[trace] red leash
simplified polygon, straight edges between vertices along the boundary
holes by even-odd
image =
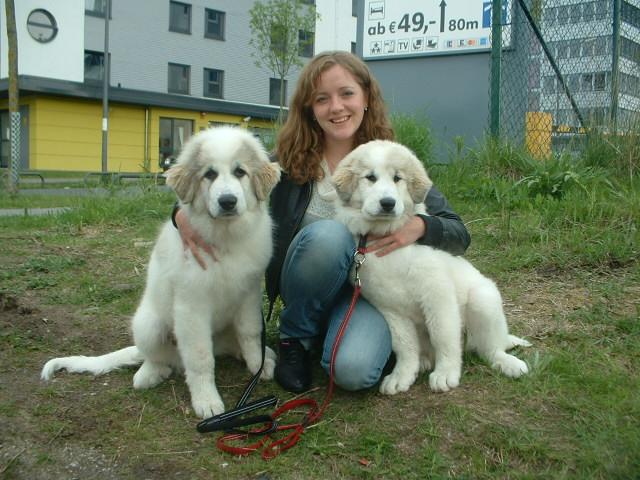
[[[311,398],[304,398],[296,399],[286,402],[281,406],[270,416],[262,416],[247,420],[252,423],[263,423],[262,427],[245,431],[239,431],[231,427],[228,432],[219,437],[216,443],[218,449],[236,455],[246,455],[261,450],[262,459],[268,460],[274,458],[280,453],[296,445],[307,427],[318,422],[323,415],[331,400],[334,390],[334,369],[337,352],[361,291],[361,284],[358,269],[365,261],[364,250],[366,242],[366,237],[362,237],[354,257],[355,273],[355,281],[354,290],[350,305],[341,323],[333,345],[330,362],[329,385],[324,399],[321,405]],[[305,406],[308,410],[302,421],[288,424],[278,424],[283,414]],[[288,432],[280,438],[274,440],[272,436],[280,432]],[[246,443],[250,437],[260,437],[255,443]]]

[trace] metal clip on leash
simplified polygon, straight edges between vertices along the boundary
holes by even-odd
[[[354,267],[354,273],[355,277],[354,280],[354,286],[359,289],[361,288],[361,280],[359,274],[359,269],[364,263],[366,259],[365,254],[366,236],[361,236],[360,240],[359,245],[353,257]]]

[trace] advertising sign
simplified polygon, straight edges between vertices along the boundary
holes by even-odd
[[[492,0],[364,0],[363,29],[363,58],[367,60],[381,58],[465,53],[475,51],[489,50],[491,46],[491,38]],[[506,25],[510,16],[511,0],[502,0],[502,24]]]

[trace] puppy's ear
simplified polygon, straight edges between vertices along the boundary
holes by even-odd
[[[428,192],[433,184],[426,171],[423,165],[416,157],[412,156],[407,162],[407,183],[409,195],[414,203],[423,203]]]
[[[266,200],[271,191],[280,180],[281,172],[280,166],[274,162],[266,161],[268,162],[262,164],[252,177],[252,182],[256,197],[260,201]]]
[[[353,154],[349,154],[340,162],[331,179],[334,186],[339,197],[343,203],[347,204],[350,200],[353,193],[356,190],[359,179],[354,167],[355,167],[356,158]]]
[[[198,164],[196,160],[200,150],[200,143],[195,139],[191,139],[184,147],[178,158],[177,163],[168,170],[165,174],[166,182],[176,193],[179,199],[184,203],[191,203],[195,197],[199,183],[198,174]]]

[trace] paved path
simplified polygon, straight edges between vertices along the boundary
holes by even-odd
[[[70,207],[53,207],[51,208],[18,208],[0,209],[0,217],[13,216],[29,216],[52,215],[62,213],[72,210]]]
[[[71,187],[53,188],[21,189],[17,192],[19,196],[68,196],[79,197],[88,196],[107,197],[111,195],[124,196],[132,196],[141,193],[139,186],[128,186],[126,187],[118,187],[115,191],[100,187],[93,188]],[[71,207],[53,207],[49,208],[0,208],[0,217],[13,216],[45,215],[58,214],[71,210]],[[170,187],[163,185],[159,185],[155,187],[162,190],[171,191]]]

